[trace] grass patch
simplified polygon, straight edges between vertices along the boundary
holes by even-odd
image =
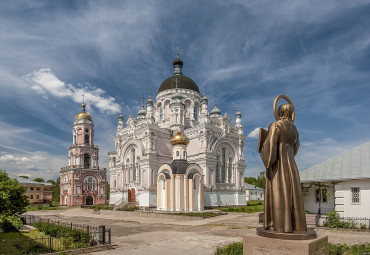
[[[220,213],[210,212],[203,212],[205,213],[198,212],[200,213],[196,212],[195,213],[185,212],[177,212],[175,213],[167,213],[165,214],[178,215],[186,216],[197,217],[201,217],[205,218],[214,217],[220,215]]]
[[[264,201],[262,200],[253,200],[251,201],[247,201],[247,206],[253,206],[264,205]]]
[[[258,201],[247,201],[247,206],[237,207],[231,207],[233,206],[227,207],[222,207],[218,208],[219,210],[227,212],[237,212],[248,213],[263,212],[264,210],[264,201],[260,201],[260,200]]]
[[[215,251],[214,255],[243,255],[243,243],[241,242],[234,242],[236,243],[231,243],[226,245],[222,247],[217,247],[216,251]]]
[[[370,254],[370,243],[357,244],[355,245],[349,246],[345,244],[336,244],[328,243],[328,254],[331,255],[351,255],[366,254]],[[214,255],[243,255],[243,243],[241,242],[234,242],[236,243],[231,243],[221,247],[217,247],[216,251],[215,251]]]
[[[114,206],[106,205],[94,205],[90,206],[85,206],[82,208],[86,208],[98,210],[113,210]]]
[[[237,212],[248,213],[263,212],[264,210],[264,205],[258,205],[256,206],[251,206],[235,207],[219,208],[219,210],[227,212]]]
[[[117,209],[117,211],[135,211],[139,209],[139,207],[135,206],[131,207],[125,207]]]
[[[32,230],[28,233],[0,233],[0,254],[10,254],[14,255],[23,254],[35,254],[48,252],[51,250],[47,246],[49,240],[37,230]],[[41,239],[44,238],[44,240]]]
[[[27,211],[37,211],[54,210],[59,210],[68,209],[65,207],[53,206],[35,205],[31,205],[33,206],[29,206],[25,209],[27,209]]]

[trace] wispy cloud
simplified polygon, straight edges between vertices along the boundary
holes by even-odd
[[[260,127],[256,128],[247,135],[247,139],[248,138],[258,139],[259,137]]]
[[[39,70],[26,75],[25,78],[33,83],[32,89],[39,93],[43,95],[47,95],[49,94],[56,97],[65,98],[71,98],[77,103],[81,102],[82,96],[85,95],[85,102],[90,103],[102,112],[107,112],[112,114],[119,113],[120,109],[120,105],[115,102],[115,98],[109,96],[105,96],[105,91],[100,88],[89,87],[79,88],[71,84],[67,84],[56,77],[52,71],[48,68],[43,68]]]

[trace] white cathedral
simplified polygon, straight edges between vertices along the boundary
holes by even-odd
[[[245,205],[244,177],[245,163],[243,152],[246,136],[244,136],[240,110],[236,110],[235,125],[231,123],[231,117],[226,113],[222,116],[216,105],[208,113],[208,100],[205,94],[201,95],[197,84],[191,79],[182,73],[183,62],[177,53],[177,58],[173,61],[174,75],[164,80],[158,90],[155,103],[149,96],[146,107],[142,106],[136,118],[129,115],[125,126],[123,115],[119,114],[116,134],[114,138],[116,151],[108,153],[109,159],[110,187],[110,204],[121,204],[127,202],[135,202],[141,207],[157,207],[157,184],[160,180],[159,169],[177,159],[185,159],[191,164],[196,164],[201,172],[202,194],[202,202],[206,208],[230,205]],[[180,131],[189,139],[185,155],[173,155],[171,137]]]

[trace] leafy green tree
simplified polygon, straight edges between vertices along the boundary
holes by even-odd
[[[44,182],[44,179],[42,178],[35,178],[34,181],[39,182]]]
[[[265,172],[260,172],[259,176],[257,178],[253,177],[245,177],[245,182],[260,188],[265,189],[265,183],[266,181]]]
[[[106,200],[109,201],[110,193],[110,185],[111,184],[107,183],[106,190]]]
[[[60,177],[58,177],[56,181],[52,180],[48,180],[47,182],[52,183],[52,201],[55,202],[59,203],[60,199]]]
[[[25,212],[28,204],[28,200],[25,194],[26,188],[20,185],[16,179],[10,178],[4,170],[0,170],[0,215],[4,216],[9,215],[13,215],[17,213],[21,213]]]

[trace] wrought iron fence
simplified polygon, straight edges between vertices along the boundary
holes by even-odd
[[[24,222],[28,225],[34,225],[34,223],[39,222],[44,222],[62,226],[68,227],[72,229],[78,229],[83,231],[89,233],[92,239],[92,243],[109,244],[111,244],[111,230],[110,228],[106,228],[104,225],[100,226],[94,226],[83,224],[76,224],[71,222],[67,222],[61,221],[57,219],[43,218],[39,216],[23,214],[21,217],[23,218]]]
[[[43,236],[36,238],[30,238],[19,240],[20,239],[7,240],[6,243],[0,243],[0,254],[38,254],[62,251],[68,249],[68,241],[64,238],[55,238],[48,236]]]
[[[338,228],[355,229],[361,229],[365,230],[366,229],[370,229],[370,218],[362,217],[339,217],[339,222],[343,223],[341,227],[340,225],[342,224],[339,224]],[[325,222],[327,221],[327,216],[320,216],[322,217],[321,219],[320,226],[325,226]]]

